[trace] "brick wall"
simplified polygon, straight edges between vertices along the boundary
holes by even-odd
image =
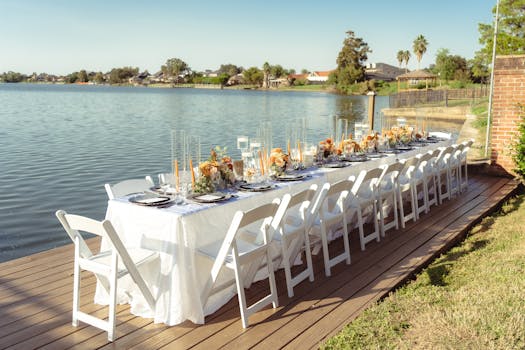
[[[497,56],[495,61],[494,80],[494,88],[492,114],[493,120],[491,135],[491,162],[511,173],[514,166],[512,159],[512,144],[516,138],[517,125],[520,119],[518,103],[525,105],[525,55],[512,55],[508,56]]]

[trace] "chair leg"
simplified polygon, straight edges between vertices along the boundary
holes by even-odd
[[[118,259],[114,253],[112,265],[111,277],[109,282],[110,286],[109,308],[108,323],[108,340],[113,342],[115,335],[116,313],[117,289],[117,277],[118,263]]]
[[[308,232],[305,231],[305,253],[307,265],[307,268],[309,272],[309,281],[312,282],[314,281],[314,273],[312,260],[312,256],[310,243],[309,236]]]
[[[401,226],[404,230],[405,226],[405,221],[404,208],[402,199],[402,195],[400,191],[397,192],[397,193],[399,208],[400,218]]]
[[[328,248],[327,235],[325,224],[324,222],[321,222],[321,235],[322,245],[324,264],[325,270],[325,274],[327,277],[331,277],[330,264],[329,252]]]
[[[266,249],[266,254],[267,266],[269,278],[270,291],[271,295],[273,309],[278,307],[278,296],[275,278],[273,264],[272,258],[271,254],[270,249]]]
[[[349,243],[349,236],[347,224],[345,216],[343,214],[343,240],[346,257],[346,262],[348,265],[351,264],[350,248]]]
[[[359,205],[357,208],[358,226],[359,233],[360,237],[360,246],[362,251],[366,250],[365,249],[365,242],[363,222],[361,209]]]
[[[239,306],[243,328],[247,328],[249,326],[248,317],[249,317],[245,294],[244,287],[240,273],[242,273],[236,268],[235,267],[234,271],[236,282],[237,291]]]
[[[290,298],[294,296],[291,271],[290,263],[290,259],[287,248],[284,246],[288,244],[287,243],[284,239],[281,243],[283,247],[283,251],[282,252],[284,269],[288,295]]]
[[[381,233],[380,232],[378,215],[377,204],[374,200],[373,207],[373,216],[375,233],[376,237],[376,241],[379,242]],[[382,217],[382,215],[383,214],[379,213],[379,216]]]
[[[73,297],[73,304],[72,321],[72,325],[76,327],[78,326],[78,317],[79,305],[80,283],[80,267],[78,261],[77,254],[75,254],[74,270],[74,274]],[[78,250],[78,246],[77,243],[75,246],[75,250]]]

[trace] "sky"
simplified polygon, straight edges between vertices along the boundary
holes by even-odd
[[[266,62],[301,71],[330,70],[336,68],[336,59],[348,30],[353,31],[368,44],[371,50],[367,63],[382,62],[398,66],[396,55],[399,50],[411,50],[412,56],[407,68],[417,70],[417,61],[412,51],[412,43],[419,34],[424,35],[429,44],[421,62],[421,69],[433,63],[438,49],[446,47],[451,53],[469,59],[480,49],[478,24],[493,22],[492,8],[496,5],[496,0],[378,0],[374,1],[352,0],[196,0],[190,1],[166,0],[0,0],[0,72],[14,71],[26,74],[43,72],[62,75],[81,70],[106,72],[117,67],[131,66],[154,73],[171,57],[183,59],[194,71],[215,70],[222,64],[230,63],[247,68],[254,66],[260,67]]]

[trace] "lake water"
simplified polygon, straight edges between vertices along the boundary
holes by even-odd
[[[227,146],[232,156],[237,157],[236,135],[254,136],[261,122],[271,122],[274,145],[284,146],[287,126],[302,118],[308,119],[308,140],[314,142],[333,134],[333,116],[338,115],[349,120],[351,133],[355,119],[359,121],[367,116],[367,96],[352,97],[321,93],[225,90],[175,89],[15,84],[0,84],[0,262],[65,244],[71,242],[53,214],[59,209],[102,220],[108,204],[103,184],[150,175],[156,180],[158,173],[171,171],[171,130],[175,129],[201,136],[203,150],[215,145]],[[376,129],[381,124],[379,109],[387,107],[388,98],[378,97],[376,101]]]

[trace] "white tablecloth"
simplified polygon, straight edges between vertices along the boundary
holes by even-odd
[[[134,314],[145,317],[154,317],[154,322],[174,325],[189,320],[195,323],[204,323],[204,316],[214,312],[235,295],[235,286],[211,298],[204,307],[201,302],[200,293],[211,269],[211,262],[196,255],[195,250],[199,247],[218,240],[222,241],[236,211],[249,209],[281,197],[287,192],[296,193],[315,183],[321,185],[327,181],[331,183],[356,175],[363,169],[369,169],[394,162],[398,159],[407,158],[446,144],[440,143],[398,154],[394,154],[362,163],[353,163],[349,167],[337,169],[322,168],[312,171],[309,179],[300,182],[276,183],[277,189],[265,192],[237,192],[238,197],[224,203],[204,204],[189,203],[181,206],[177,205],[162,209],[153,207],[145,207],[132,204],[125,198],[109,200],[106,218],[112,222],[116,230],[127,247],[139,247],[160,252],[160,271],[141,271],[157,298],[156,309],[152,315],[147,309],[145,301],[136,294],[133,284],[128,281],[119,281],[119,290],[125,290],[134,297],[131,310]],[[107,304],[107,295],[98,285],[94,301],[101,304]],[[119,302],[129,302],[128,294],[118,293]],[[226,274],[221,278],[233,278],[233,274]]]

